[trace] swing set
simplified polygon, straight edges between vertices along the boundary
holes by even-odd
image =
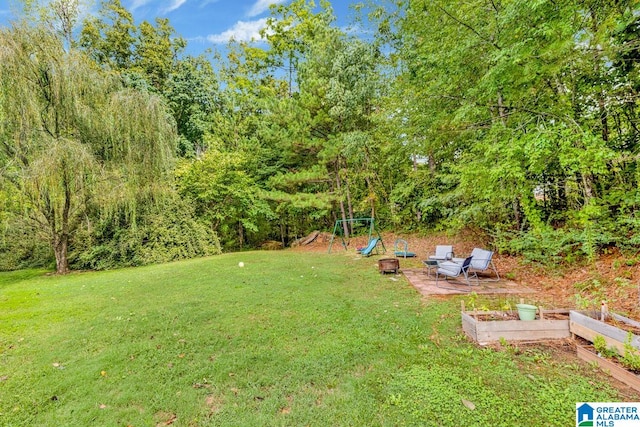
[[[375,219],[370,217],[366,218],[340,219],[335,221],[335,223],[329,246],[328,253],[331,253],[332,246],[335,238],[339,235],[341,243],[346,251],[348,247],[350,237],[345,236],[344,228],[350,225],[352,225],[351,229],[353,230],[353,224],[359,225],[360,224],[364,224],[368,229],[368,234],[367,245],[371,244],[372,239],[376,239],[378,243],[382,246],[383,252],[386,253],[386,249],[382,240],[380,233],[375,228]],[[376,249],[377,251],[377,244]]]

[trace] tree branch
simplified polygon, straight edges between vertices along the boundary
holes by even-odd
[[[442,7],[438,5],[435,6],[439,9],[450,18],[461,25],[468,29],[482,40],[488,43],[496,48],[496,49],[501,50],[502,48],[492,40],[488,39],[481,34],[474,28],[468,24],[462,21],[453,15],[448,11]]]

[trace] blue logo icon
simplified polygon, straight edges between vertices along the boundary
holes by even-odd
[[[594,408],[588,404],[584,403],[576,408],[576,427],[594,427]]]

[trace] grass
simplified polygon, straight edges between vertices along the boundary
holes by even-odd
[[[404,280],[378,275],[373,260],[334,255],[287,252],[251,252],[117,271],[50,276],[34,271],[0,274],[0,426],[153,426],[273,426],[422,425],[445,426],[474,425],[513,426],[527,422],[534,425],[562,426],[574,423],[576,401],[616,401],[623,397],[583,365],[556,361],[544,351],[497,351],[479,348],[462,338],[457,300],[424,301]]]

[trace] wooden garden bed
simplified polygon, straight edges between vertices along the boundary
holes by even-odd
[[[637,333],[640,327],[640,323],[617,314],[607,313],[603,315],[601,320],[590,315],[586,312],[574,311],[570,311],[570,320],[569,322],[570,332],[587,340],[593,343],[595,336],[602,336],[609,348],[614,347],[621,356],[625,351],[625,343],[630,332],[632,335],[630,345],[640,351],[640,335]]]
[[[463,331],[472,339],[482,345],[498,342],[502,339],[508,341],[537,341],[555,339],[562,339],[570,337],[569,324],[569,310],[539,310],[540,314],[535,320],[527,321],[518,320],[517,313],[498,311],[466,311],[461,312]]]
[[[640,377],[634,373],[631,372],[621,365],[610,359],[598,356],[593,349],[578,344],[576,346],[578,359],[579,358],[588,362],[597,364],[599,368],[613,377],[626,384],[636,390],[640,392]]]

